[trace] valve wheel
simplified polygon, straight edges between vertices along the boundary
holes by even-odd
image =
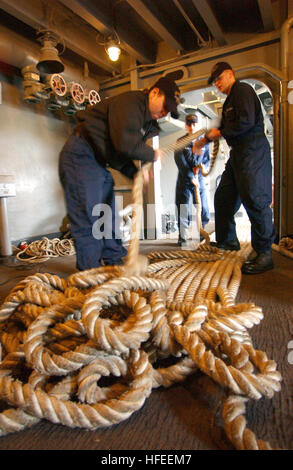
[[[80,84],[76,83],[72,83],[70,87],[70,93],[72,97],[73,100],[78,104],[82,104],[85,100],[85,93],[83,88]]]
[[[95,90],[91,90],[88,97],[89,103],[91,106],[101,101],[101,99],[99,93]]]
[[[50,79],[50,85],[53,92],[58,96],[63,96],[65,95],[67,91],[67,87],[66,83],[64,79],[61,75],[57,74],[53,74]]]

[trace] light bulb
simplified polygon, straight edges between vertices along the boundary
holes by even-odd
[[[110,60],[114,62],[117,61],[120,55],[121,50],[120,49],[117,45],[112,44],[107,47],[107,52],[109,56]]]

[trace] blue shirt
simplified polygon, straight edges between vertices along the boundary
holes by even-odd
[[[183,149],[175,152],[174,156],[175,162],[178,168],[178,181],[185,183],[190,183],[194,176],[192,168],[200,164],[208,165],[210,161],[209,147],[210,146],[206,145],[202,147],[200,155],[195,154],[192,152],[192,148],[193,144],[191,143]],[[201,172],[199,169],[199,178],[203,178]],[[186,135],[177,140],[180,142]]]

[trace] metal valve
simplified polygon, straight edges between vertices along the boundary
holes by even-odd
[[[96,90],[93,89],[89,91],[88,95],[87,100],[90,106],[94,105],[101,101],[100,95],[99,94]]]
[[[85,101],[85,93],[83,87],[78,83],[74,83],[71,83],[69,90],[70,90],[70,94],[75,105],[76,104],[78,106],[82,105]]]

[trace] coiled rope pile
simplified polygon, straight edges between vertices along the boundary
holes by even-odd
[[[69,238],[59,239],[60,238],[49,239],[46,237],[42,237],[42,239],[31,242],[28,246],[16,253],[16,258],[20,261],[30,263],[38,263],[48,261],[50,258],[62,256],[69,256],[75,254],[75,249],[73,239]]]
[[[259,439],[246,427],[245,404],[249,399],[258,400],[264,397],[271,398],[280,388],[281,377],[274,361],[268,359],[265,353],[254,349],[248,330],[263,319],[262,309],[253,304],[236,304],[235,300],[241,280],[241,266],[252,248],[245,243],[239,252],[223,252],[205,242],[195,251],[153,252],[147,258],[139,255],[140,211],[136,209],[142,201],[142,174],[138,173],[133,186],[134,205],[131,241],[125,266],[104,267],[76,273],[64,279],[55,275],[39,273],[27,277],[13,288],[0,308],[0,338],[3,348],[3,359],[0,365],[0,399],[7,402],[8,409],[0,413],[0,435],[25,429],[44,419],[71,427],[80,427],[92,430],[113,425],[122,421],[141,408],[154,388],[170,386],[196,371],[200,370],[230,393],[222,407],[223,424],[228,437],[236,449],[271,449],[270,444]],[[108,386],[99,386],[100,379],[112,375],[118,382]],[[172,358],[175,363],[167,367],[160,366],[160,359]]]

